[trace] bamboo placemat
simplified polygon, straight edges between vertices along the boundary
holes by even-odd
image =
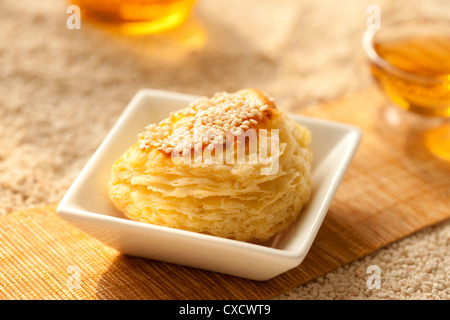
[[[432,156],[420,143],[420,130],[400,123],[394,127],[387,124],[382,112],[386,111],[384,100],[377,90],[371,88],[360,93],[337,102],[303,111],[307,115],[331,119],[359,126],[364,134],[360,147],[340,187],[324,222],[310,251],[301,265],[269,281],[258,282],[166,263],[122,255],[83,233],[58,217],[55,212],[56,205],[52,205],[16,212],[0,219],[0,299],[267,299],[364,256],[383,246],[423,228],[450,218],[450,165]],[[78,269],[79,279],[73,276]]]

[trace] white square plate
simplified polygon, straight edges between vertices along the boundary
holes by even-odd
[[[273,243],[267,246],[254,244],[139,222],[129,220],[114,208],[107,195],[108,184],[111,166],[131,144],[135,142],[138,133],[143,131],[147,124],[160,122],[172,111],[185,107],[199,97],[163,91],[146,89],[138,92],[67,192],[57,208],[58,215],[83,231],[106,244],[125,254],[158,260],[218,272],[255,280],[267,280],[299,265],[306,255],[317,233],[346,170],[359,144],[361,133],[359,129],[348,125],[297,115],[291,115],[293,119],[309,128],[313,137],[311,146],[314,156],[312,176],[312,195],[310,201],[297,221]]]

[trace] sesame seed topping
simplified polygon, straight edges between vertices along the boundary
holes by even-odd
[[[215,144],[226,144],[227,133],[236,136],[242,134],[244,130],[249,128],[249,126],[259,124],[256,119],[263,120],[262,112],[268,109],[270,105],[264,104],[254,98],[250,98],[242,92],[232,93],[234,94],[224,92],[215,94],[212,98],[203,97],[194,102],[190,103],[188,107],[171,113],[169,117],[158,124],[151,124],[145,127],[145,131],[138,134],[139,142],[139,149],[144,150],[154,147],[166,153],[174,151],[186,156],[191,148],[200,151],[204,146],[212,150]],[[170,119],[178,119],[174,124]]]
[[[243,132],[243,130],[239,127],[237,128],[233,131],[233,135],[237,136],[242,134]]]

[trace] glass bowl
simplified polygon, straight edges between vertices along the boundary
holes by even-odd
[[[406,21],[394,21],[387,24],[383,23],[381,29],[367,29],[363,35],[362,44],[368,60],[371,74],[381,90],[396,107],[388,107],[384,109],[390,114],[385,116],[385,124],[390,125],[388,119],[395,115],[397,126],[409,127],[410,131],[421,133],[415,135],[432,155],[446,161],[450,161],[450,21],[423,17],[416,17]],[[402,113],[398,106],[407,111]]]
[[[416,18],[406,21],[396,21],[385,25],[380,29],[368,29],[363,36],[363,48],[369,61],[371,74],[383,92],[397,105],[407,110],[423,115],[429,116],[450,117],[450,21],[445,20],[422,18]]]

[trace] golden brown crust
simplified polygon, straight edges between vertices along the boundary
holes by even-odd
[[[273,100],[273,99],[266,94],[261,91],[257,89],[249,88],[250,89],[245,89],[238,91],[238,93],[242,93],[247,96],[254,97],[261,102],[262,105],[268,105],[269,107],[268,109],[263,111],[263,116],[264,121],[269,121],[274,117],[279,115],[280,113]]]

